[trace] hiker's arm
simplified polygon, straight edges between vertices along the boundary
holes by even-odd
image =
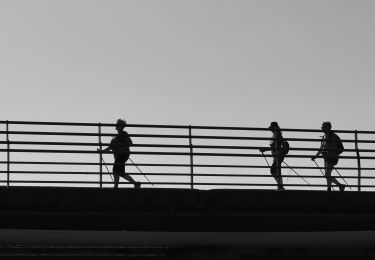
[[[110,151],[112,149],[111,146],[110,146],[106,147],[106,148],[102,150],[103,152]]]
[[[314,161],[322,152],[324,148],[324,143],[322,139],[321,145],[316,155],[311,158],[311,160],[313,160]]]
[[[261,153],[262,152],[270,151],[272,149],[269,147],[263,147],[259,149]]]
[[[101,152],[106,152],[112,150],[113,145],[111,144],[113,144],[113,140],[111,140],[110,145],[107,147],[101,150]],[[98,151],[100,150],[99,148]]]
[[[100,152],[106,152],[111,150],[112,148],[109,146],[104,149],[99,149],[98,147],[97,151]]]

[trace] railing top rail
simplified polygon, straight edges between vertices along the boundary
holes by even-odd
[[[232,130],[255,131],[269,131],[268,127],[242,127],[222,126],[218,126],[186,125],[181,125],[159,124],[127,124],[127,127],[142,128],[166,128],[185,129],[189,128],[199,130]],[[72,126],[94,126],[113,127],[117,124],[111,123],[92,123],[70,122],[55,122],[33,121],[16,121],[0,120],[0,124],[26,125],[49,125]],[[375,131],[357,130],[352,130],[334,129],[335,132],[340,133],[347,133],[370,134],[375,134]],[[290,132],[321,132],[321,129],[313,129],[285,128],[281,128],[281,131]]]

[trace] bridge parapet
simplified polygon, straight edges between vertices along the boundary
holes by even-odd
[[[375,224],[373,220],[375,216],[375,193],[367,192],[330,193],[319,191],[290,191],[280,192],[265,190],[206,190],[174,189],[122,189],[116,190],[108,189],[80,188],[2,188],[0,192],[1,221],[0,228],[7,229],[107,230],[197,232],[263,232],[308,231],[332,231],[375,230]]]

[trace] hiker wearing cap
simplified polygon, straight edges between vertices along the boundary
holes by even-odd
[[[343,144],[337,134],[334,133],[331,129],[332,127],[330,122],[323,122],[321,129],[324,133],[324,135],[322,138],[321,145],[316,155],[311,158],[314,162],[316,158],[321,154],[324,159],[325,165],[325,176],[327,180],[327,190],[331,192],[332,183],[336,184],[339,188],[340,191],[344,191],[345,185],[340,183],[337,179],[331,176],[332,171],[337,164],[339,159],[339,156],[344,150]]]
[[[128,181],[133,184],[135,188],[140,188],[140,183],[135,181],[131,176],[125,173],[125,162],[129,159],[130,153],[130,147],[133,143],[127,132],[124,129],[126,125],[126,121],[122,119],[118,119],[115,126],[118,133],[113,138],[110,143],[108,147],[103,150],[103,152],[112,150],[114,157],[113,173],[114,179],[114,188],[118,188],[119,180],[120,176]]]
[[[288,151],[285,151],[284,143],[286,143],[285,145],[288,145],[287,142],[283,139],[281,131],[277,122],[271,122],[269,128],[272,132],[273,135],[271,140],[270,147],[271,148],[259,148],[260,152],[264,153],[266,151],[271,151],[271,152],[273,156],[273,162],[271,168],[270,166],[270,171],[272,175],[275,179],[278,187],[277,190],[284,190],[283,182],[281,172],[281,165],[287,152]]]

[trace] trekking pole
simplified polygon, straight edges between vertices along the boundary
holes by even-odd
[[[262,154],[267,163],[268,167],[271,167],[266,157],[267,156],[265,156],[263,151],[261,151]],[[288,179],[290,177],[287,177],[287,181]],[[290,176],[289,173],[288,176]]]
[[[102,156],[101,155],[101,160],[102,160],[109,174],[109,175],[113,182],[114,182],[114,179],[113,179],[111,174],[107,166],[107,165]],[[99,152],[99,149],[98,150]]]
[[[344,181],[347,186],[351,189],[350,185],[346,182],[346,181],[341,175],[337,169],[335,169],[335,170],[343,181]]]
[[[267,163],[267,164],[270,168],[270,165],[266,157],[267,156],[265,156],[263,151],[261,151],[262,154],[264,158]]]
[[[299,174],[291,167],[284,161],[283,163],[292,170],[295,174],[301,178],[309,185],[312,185],[307,181],[306,180],[306,179]]]
[[[107,165],[102,156],[102,154],[100,154],[100,157],[104,164],[109,174],[109,175],[113,182],[114,182],[114,179],[113,179],[111,174],[107,166]],[[99,151],[101,150],[97,149],[98,152],[101,152]]]
[[[324,177],[325,177],[325,175],[319,166],[314,159],[313,161]],[[334,189],[334,187],[332,186],[333,191]]]
[[[151,182],[147,177],[140,169],[137,165],[138,164],[135,164],[133,160],[129,157],[129,159],[133,164],[141,173],[146,179],[149,183],[151,183],[152,186],[154,186],[153,182],[152,184]]]

